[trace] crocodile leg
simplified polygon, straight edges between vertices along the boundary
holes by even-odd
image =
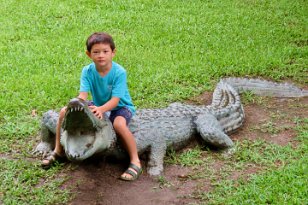
[[[158,144],[157,142],[152,143],[151,147],[150,148],[150,152],[148,165],[147,172],[148,173],[152,176],[157,176],[162,174],[163,170],[163,162],[166,152],[167,147],[166,144],[165,140],[163,139],[164,140],[159,140]]]
[[[55,145],[55,135],[50,131],[48,127],[43,124],[41,128],[41,137],[42,135],[41,141],[37,146],[33,152],[33,154],[40,155],[41,155],[44,157],[54,149]]]
[[[224,133],[222,128],[218,120],[212,114],[209,113],[198,115],[195,121],[196,126],[198,131],[203,139],[204,140],[208,143],[216,147],[221,148],[227,148],[233,146],[233,143],[229,136]]]
[[[166,152],[167,147],[165,138],[157,133],[153,132],[155,131],[149,131],[151,132],[134,133],[135,136],[137,140],[136,139],[137,148],[140,154],[144,152],[149,152],[147,168],[147,173],[152,176],[157,176],[162,174],[163,170],[163,162]]]
[[[33,152],[33,154],[41,155],[45,156],[54,149],[55,145],[55,138],[56,126],[58,118],[58,113],[54,111],[51,110],[43,114],[43,117],[41,127],[41,141],[37,146]]]

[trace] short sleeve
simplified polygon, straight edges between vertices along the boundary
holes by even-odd
[[[90,91],[90,87],[89,78],[87,73],[87,69],[85,68],[83,68],[80,80],[80,92],[88,92]]]
[[[116,77],[113,84],[112,93],[112,97],[124,98],[126,89],[127,85],[127,81],[126,83],[127,79],[126,72],[124,71],[122,72],[118,75]]]

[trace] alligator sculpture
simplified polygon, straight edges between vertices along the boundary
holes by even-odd
[[[130,122],[129,127],[135,137],[138,151],[139,154],[145,153],[149,154],[149,160],[147,166],[147,172],[151,175],[158,175],[162,174],[163,168],[163,161],[167,148],[180,149],[186,145],[196,136],[200,136],[207,143],[222,149],[232,147],[233,143],[227,134],[232,132],[239,128],[243,124],[245,115],[240,99],[239,93],[248,90],[256,94],[280,97],[301,97],[308,96],[308,92],[290,84],[281,84],[255,79],[227,78],[222,80],[218,83],[213,95],[212,103],[207,106],[199,106],[174,103],[165,108],[159,109],[144,109],[138,110]],[[94,155],[101,154],[105,156],[115,156],[119,157],[126,154],[117,142],[117,138],[111,123],[106,114],[101,120],[94,116],[84,100],[75,98],[69,102],[62,126],[61,141],[68,159],[72,161],[82,161]],[[40,153],[47,153],[53,150],[54,146],[56,125],[58,117],[58,113],[54,111],[48,111],[43,116],[42,123],[41,136],[42,140],[36,148],[35,152]]]

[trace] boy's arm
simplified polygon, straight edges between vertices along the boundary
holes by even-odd
[[[88,96],[88,93],[86,92],[80,92],[77,98],[82,98],[80,99],[86,100]]]
[[[90,106],[91,109],[95,116],[96,116],[100,119],[102,118],[103,114],[104,113],[108,111],[110,111],[117,106],[120,100],[120,98],[116,97],[112,97],[110,100],[103,105],[99,107],[94,106]]]
[[[116,97],[112,97],[110,100],[103,105],[99,107],[100,111],[104,113],[105,112],[110,111],[117,106],[120,100],[120,98]]]

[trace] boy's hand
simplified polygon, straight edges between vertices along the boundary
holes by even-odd
[[[100,119],[104,118],[103,117],[103,113],[105,113],[99,108],[101,107],[93,106],[89,106],[89,107],[94,115]]]

